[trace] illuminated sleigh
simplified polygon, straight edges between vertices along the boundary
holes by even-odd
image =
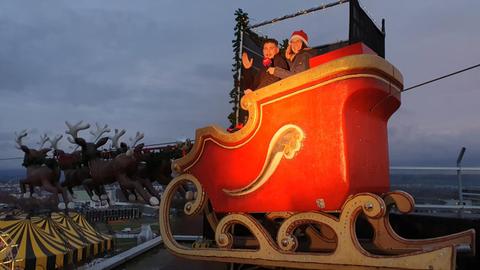
[[[391,227],[388,219],[390,210],[394,205],[399,212],[407,213],[413,210],[414,200],[409,194],[399,191],[390,192],[387,132],[387,121],[400,105],[400,95],[403,84],[402,76],[396,68],[360,43],[312,60],[310,64],[317,66],[249,94],[242,99],[242,107],[250,112],[246,126],[235,133],[226,133],[220,128],[212,126],[197,130],[195,144],[189,154],[173,163],[173,169],[179,174],[165,190],[160,207],[161,234],[167,248],[177,255],[196,259],[311,269],[350,269],[360,267],[403,269],[455,269],[456,246],[467,245],[474,254],[474,230],[432,239],[410,240],[398,236]],[[215,242],[209,246],[199,245],[195,248],[186,247],[174,241],[169,220],[169,209],[177,188],[188,182],[193,184],[197,191],[194,200],[187,203],[184,210],[189,215],[199,214],[206,209],[208,221],[215,233]],[[362,245],[356,236],[355,227],[358,216],[369,222],[374,231],[372,239]],[[252,232],[248,239],[234,233],[233,224],[240,224]],[[253,213],[265,213],[261,219]],[[297,229],[304,235],[299,238]]]

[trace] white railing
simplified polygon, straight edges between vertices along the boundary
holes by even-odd
[[[472,199],[480,201],[480,167],[464,167],[460,166],[461,158],[456,162],[459,166],[445,167],[436,167],[428,166],[430,167],[414,166],[391,166],[390,171],[391,175],[400,175],[406,172],[415,172],[419,173],[432,172],[442,172],[443,175],[446,172],[452,172],[452,175],[456,175],[456,183],[452,183],[457,185],[458,203],[455,205],[444,205],[428,204],[416,205],[416,209],[430,209],[434,208],[437,209],[466,210],[480,210],[480,206],[476,205],[466,205],[466,199]],[[471,188],[465,189],[464,186],[462,176],[467,174],[470,175],[479,175],[479,180],[477,188]]]
[[[391,165],[390,170],[410,170],[429,171],[475,171],[480,172],[480,167],[429,167],[409,166],[392,166]]]

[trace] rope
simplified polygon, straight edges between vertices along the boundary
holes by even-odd
[[[480,67],[480,64],[476,64],[478,65],[471,66],[461,70],[445,75],[428,81],[412,86],[405,89],[401,92],[405,92],[418,87],[434,82],[451,76],[467,71],[475,68]]]
[[[19,160],[24,158],[22,157],[12,157],[10,158],[0,158],[0,161],[15,160]]]

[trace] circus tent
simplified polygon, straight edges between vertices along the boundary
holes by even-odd
[[[41,229],[37,226],[29,219],[18,220],[0,221],[0,230],[9,236],[13,244],[17,245],[17,253],[15,258],[17,266],[21,269],[56,269],[64,266],[70,264],[71,260],[71,251],[66,245],[65,241],[50,234]]]
[[[9,213],[5,213],[9,220],[0,220],[0,231],[9,237],[11,244],[16,246],[15,261],[15,265],[23,269],[55,269],[87,260],[112,249],[112,237],[108,235],[97,232],[80,213],[67,213],[55,212],[48,216],[36,217],[24,217],[23,213]]]
[[[0,219],[4,220],[7,219],[24,219],[27,217],[27,213],[26,213],[21,210],[15,209],[12,209],[8,210],[4,210],[0,211]]]
[[[97,243],[94,247],[94,254],[105,252],[112,248],[112,237],[108,235],[97,232],[85,218],[84,216],[76,212],[70,212],[69,217],[73,222],[74,224],[78,225],[78,226],[89,241]]]
[[[84,261],[90,257],[90,246],[87,240],[77,229],[72,226],[63,224],[53,220],[52,217],[46,216],[48,217],[32,217],[32,222],[40,228],[55,238],[60,241],[64,241],[72,251],[73,255],[72,259],[74,263]]]
[[[85,243],[88,245],[88,249],[85,254],[87,256],[95,256],[111,249],[111,237],[99,233],[85,220],[84,220],[83,216],[77,213],[71,213],[68,215],[60,212],[56,212],[51,215],[53,221],[65,231],[73,238],[81,239]],[[81,216],[77,219],[85,221],[86,225],[81,224],[74,220],[70,215],[76,216],[75,215]],[[108,243],[104,243],[107,238],[109,241]]]

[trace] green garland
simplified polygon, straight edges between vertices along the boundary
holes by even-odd
[[[242,11],[242,9],[238,9],[235,13],[236,19],[235,17],[236,24],[234,30],[234,34],[235,38],[232,42],[233,46],[233,54],[234,52],[232,68],[234,83],[233,89],[230,92],[230,96],[231,100],[228,103],[233,104],[232,111],[228,116],[230,122],[232,127],[236,125],[237,121],[236,116],[236,112],[238,108],[241,97],[239,94],[238,88],[240,83],[238,78],[241,65],[240,48],[241,50],[241,33],[248,27],[249,21],[248,14]]]
[[[234,53],[233,60],[232,69],[234,82],[234,86],[230,92],[230,96],[231,100],[228,103],[233,104],[232,111],[228,116],[228,118],[231,124],[231,127],[234,127],[237,123],[236,112],[240,105],[240,101],[243,95],[242,91],[238,91],[238,87],[240,86],[239,75],[239,71],[242,67],[242,63],[240,54],[242,38],[242,31],[246,34],[257,44],[263,44],[263,41],[269,37],[267,36],[260,36],[254,32],[249,28],[249,20],[248,13],[243,12],[242,8],[235,11],[235,18],[236,24],[234,30],[234,39],[232,40],[233,52]],[[288,45],[288,39],[285,39],[279,44],[280,46],[281,55],[283,55],[285,50]]]

